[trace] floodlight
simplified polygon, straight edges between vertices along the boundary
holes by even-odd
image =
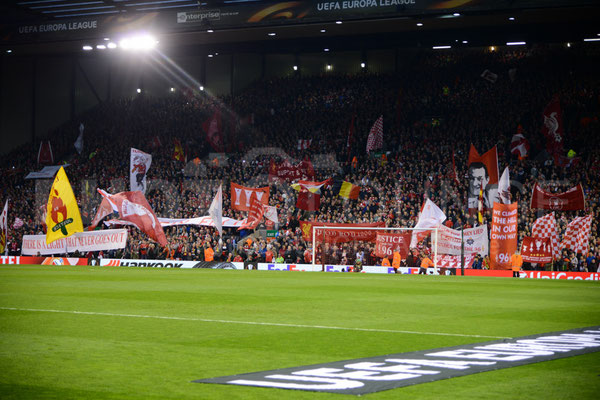
[[[89,45],[84,45],[83,48],[84,51],[89,51],[93,50],[93,47]]]
[[[153,36],[149,35],[136,35],[138,36],[133,36],[122,39],[119,44],[122,49],[127,50],[134,50],[132,51],[141,50],[148,50],[154,48],[158,42]]]

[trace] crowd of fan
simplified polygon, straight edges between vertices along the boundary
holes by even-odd
[[[594,214],[589,254],[564,253],[559,265],[563,269],[595,271],[598,267],[600,198],[598,135],[600,107],[599,53],[592,48],[570,49],[547,46],[521,51],[466,50],[443,54],[424,52],[406,62],[396,74],[380,75],[366,72],[356,75],[293,76],[257,82],[238,95],[215,98],[203,92],[180,91],[165,99],[144,96],[105,102],[49,134],[57,163],[69,162],[67,170],[86,224],[92,219],[100,200],[96,187],[115,193],[129,189],[129,153],[131,146],[153,154],[146,197],[158,216],[172,218],[204,217],[219,185],[224,187],[223,215],[240,220],[247,214],[231,209],[229,194],[230,182],[252,187],[271,186],[270,204],[278,207],[279,220],[277,237],[270,242],[251,232],[225,228],[222,244],[214,228],[193,226],[164,228],[170,245],[164,249],[131,227],[127,249],[102,253],[105,257],[243,260],[302,262],[312,259],[311,245],[302,239],[298,221],[307,220],[342,223],[384,222],[391,227],[413,227],[424,199],[430,198],[448,215],[448,225],[457,228],[475,225],[475,218],[465,210],[467,186],[466,171],[467,153],[472,142],[481,153],[497,144],[500,170],[510,166],[513,200],[519,201],[519,238],[530,235],[532,223],[546,211],[529,209],[531,190],[535,181],[551,192],[561,192],[581,182],[586,193],[586,211],[556,213],[562,238],[567,223],[578,215]],[[42,215],[51,181],[22,179],[28,172],[36,169],[37,142],[11,152],[0,163],[2,169],[1,200],[10,198],[8,247],[11,253],[19,254],[22,235],[43,233]],[[292,160],[313,159],[318,154],[332,154],[334,162],[316,167],[316,182],[335,177],[361,186],[359,200],[343,199],[325,187],[317,213],[296,209],[296,192],[286,183],[268,182],[269,162],[283,159],[256,149],[281,148]],[[580,161],[567,167],[556,166],[545,150],[545,138],[541,135],[542,111],[555,93],[560,97],[565,127],[564,148],[576,151]],[[327,247],[324,259],[352,264],[359,253],[365,263],[381,263],[374,255],[373,243],[350,243]],[[214,158],[201,126],[220,108],[227,160]],[[384,123],[384,147],[374,155],[365,153],[366,139],[371,125],[382,114]],[[519,123],[532,146],[528,158],[520,159],[510,153],[510,141]],[[84,153],[77,154],[73,146],[81,121],[84,125]],[[175,160],[173,156],[175,138],[182,143],[188,161]],[[499,75],[495,84],[479,76],[485,68]],[[452,158],[454,152],[460,184],[453,179]],[[298,149],[298,139],[312,140],[308,149]],[[355,126],[351,140],[347,140],[351,122]],[[204,255],[210,246],[214,255]],[[488,211],[485,216],[488,223],[492,220]]]

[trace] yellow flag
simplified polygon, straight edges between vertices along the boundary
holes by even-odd
[[[57,174],[51,189],[47,205],[47,210],[46,221],[47,229],[46,240],[47,244],[64,237],[67,237],[77,232],[83,232],[83,226],[78,206],[69,181],[63,167],[61,167]]]

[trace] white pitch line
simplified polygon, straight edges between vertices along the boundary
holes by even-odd
[[[513,339],[510,337],[492,336],[471,334],[460,334],[454,333],[432,332],[395,330],[364,328],[342,327],[316,325],[294,324],[266,322],[226,320],[182,317],[146,315],[94,312],[70,310],[34,309],[24,308],[0,307],[0,310],[38,312],[76,314],[121,317],[158,319],[169,320],[192,321],[213,323],[236,324],[286,327],[339,330],[391,333],[446,336],[481,338],[502,339]]]

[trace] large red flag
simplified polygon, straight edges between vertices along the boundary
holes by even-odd
[[[562,249],[569,249],[579,254],[587,255],[589,251],[589,243],[593,213],[585,217],[576,217],[568,224],[561,246]]]
[[[220,109],[216,109],[211,117],[203,123],[203,129],[207,136],[207,140],[215,152],[223,152],[223,139],[222,124],[221,113]]]
[[[585,207],[585,197],[582,185],[580,184],[563,193],[551,193],[543,190],[536,182],[532,191],[532,194],[530,206],[531,209],[542,209],[562,211],[570,211],[583,210]]]
[[[113,210],[118,212],[121,219],[133,223],[139,229],[151,238],[165,247],[167,246],[167,241],[161,224],[144,196],[140,191],[126,192],[122,192],[112,195],[102,190],[98,189],[99,193],[109,202]]]
[[[41,141],[39,149],[37,162],[40,164],[53,164],[54,160],[53,153],[50,141]]]
[[[557,95],[555,95],[543,111],[543,121],[542,132],[546,138],[547,142],[547,149],[550,154],[562,152],[563,148],[564,131],[561,111],[559,99]]]
[[[298,195],[297,199],[296,208],[298,208],[307,211],[315,211],[319,209],[320,205],[320,194],[313,193],[305,188],[306,187],[301,186]]]
[[[270,188],[269,186],[256,188],[247,187],[231,182],[230,198],[231,200],[231,208],[235,210],[245,211],[249,211],[251,207],[251,197],[254,193],[258,200],[264,205],[269,205],[269,196]]]
[[[498,161],[497,150],[496,146],[495,146],[481,156],[476,149],[473,144],[471,144],[468,161],[468,165],[470,166],[475,163],[479,162],[485,165],[489,176],[489,180],[488,184],[494,184],[498,183],[499,174],[498,171]]]
[[[264,213],[264,207],[262,203],[257,196],[257,192],[252,192],[250,199],[250,207],[247,219],[237,230],[246,229],[255,229],[258,225],[263,217]]]

